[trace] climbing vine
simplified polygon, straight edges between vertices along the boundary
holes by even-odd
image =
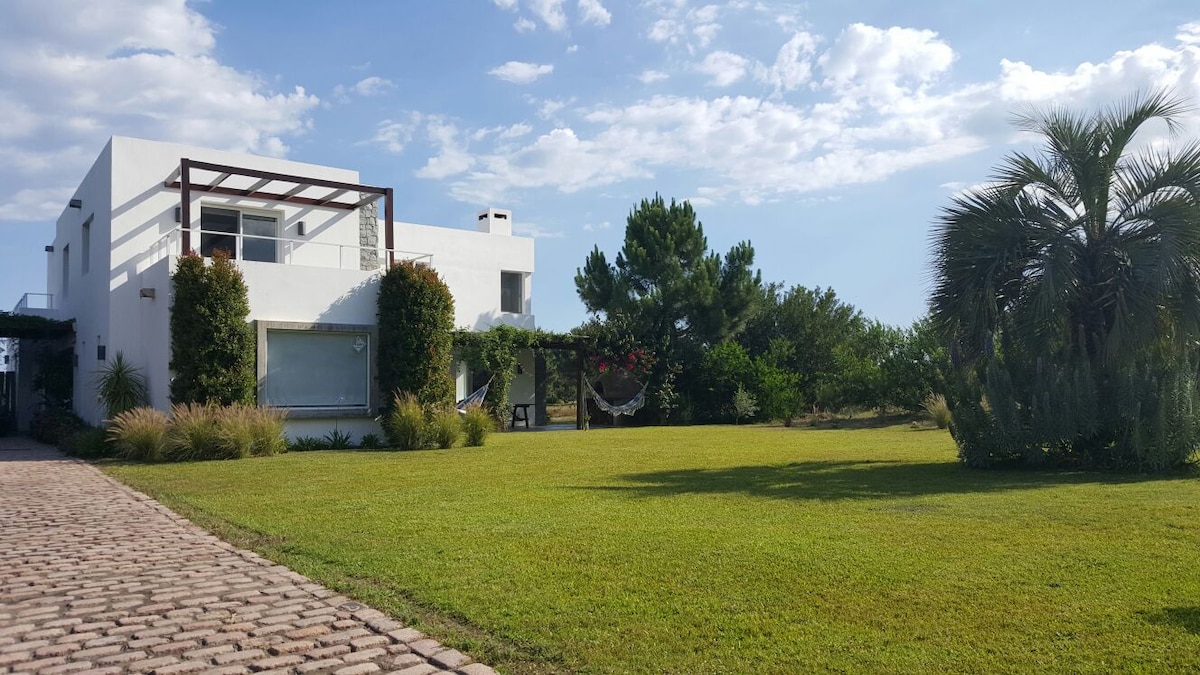
[[[454,332],[454,343],[460,359],[466,362],[472,370],[482,370],[491,373],[492,378],[484,404],[492,416],[502,423],[507,420],[509,395],[511,384],[516,375],[519,350],[526,349],[540,351],[550,345],[563,346],[576,344],[583,339],[578,336],[544,331],[523,329],[505,325],[497,325],[486,331],[475,332],[463,330]]]

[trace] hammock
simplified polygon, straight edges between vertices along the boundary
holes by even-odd
[[[619,405],[612,404],[601,397],[595,390],[590,383],[585,381],[585,383],[591,396],[600,410],[614,416],[623,415],[632,415],[638,410],[644,406],[646,401],[646,385],[643,385],[639,392],[632,397],[629,401]]]
[[[473,405],[482,404],[487,394],[490,384],[492,380],[490,378],[483,386],[465,398],[457,402],[455,408],[461,413],[465,413],[467,408]]]

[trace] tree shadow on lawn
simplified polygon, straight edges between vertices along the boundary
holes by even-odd
[[[1189,606],[1187,607],[1173,607],[1165,608],[1151,612],[1139,612],[1145,619],[1154,624],[1178,627],[1194,635],[1200,635],[1200,606]]]
[[[620,480],[636,484],[582,488],[627,493],[644,497],[654,497],[695,494],[743,494],[756,497],[809,500],[869,499],[1032,489],[1062,485],[1087,484],[1121,484],[1178,479],[1177,475],[1130,475],[1077,472],[969,469],[956,462],[919,462],[874,460],[797,462],[783,465],[762,465],[709,469],[697,468],[618,475]]]

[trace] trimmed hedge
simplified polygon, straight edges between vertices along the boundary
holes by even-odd
[[[381,278],[378,300],[378,381],[389,409],[394,403],[393,393],[408,393],[414,395],[422,406],[439,407],[454,404],[454,383],[451,371],[453,345],[451,335],[454,317],[454,300],[446,284],[434,270],[408,261],[392,266]]]
[[[193,253],[181,257],[172,279],[174,295],[170,319],[171,341],[171,368],[174,374],[170,389],[171,401],[177,404],[191,403],[228,405],[239,404],[252,405],[256,404],[255,335],[248,320],[249,308],[247,288],[240,272],[225,252],[214,251],[212,265],[206,265],[204,259]]]

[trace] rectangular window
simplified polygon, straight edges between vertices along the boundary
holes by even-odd
[[[70,254],[69,245],[64,245],[63,249],[62,264],[61,297],[65,299],[68,295],[69,291],[70,271]]]
[[[524,274],[517,272],[501,272],[501,311],[509,313],[524,313]]]
[[[367,408],[369,404],[370,382],[370,334],[366,332],[348,332],[317,330],[285,330],[267,328],[266,333],[266,369],[261,403],[284,408]]]
[[[277,262],[278,216],[265,214],[245,213],[238,210],[209,207],[201,207],[201,255],[210,258],[215,250],[224,250],[234,259],[262,262]]]
[[[90,215],[87,220],[83,223],[82,228],[81,265],[82,274],[86,275],[89,271],[90,267],[90,231],[94,215]]]

